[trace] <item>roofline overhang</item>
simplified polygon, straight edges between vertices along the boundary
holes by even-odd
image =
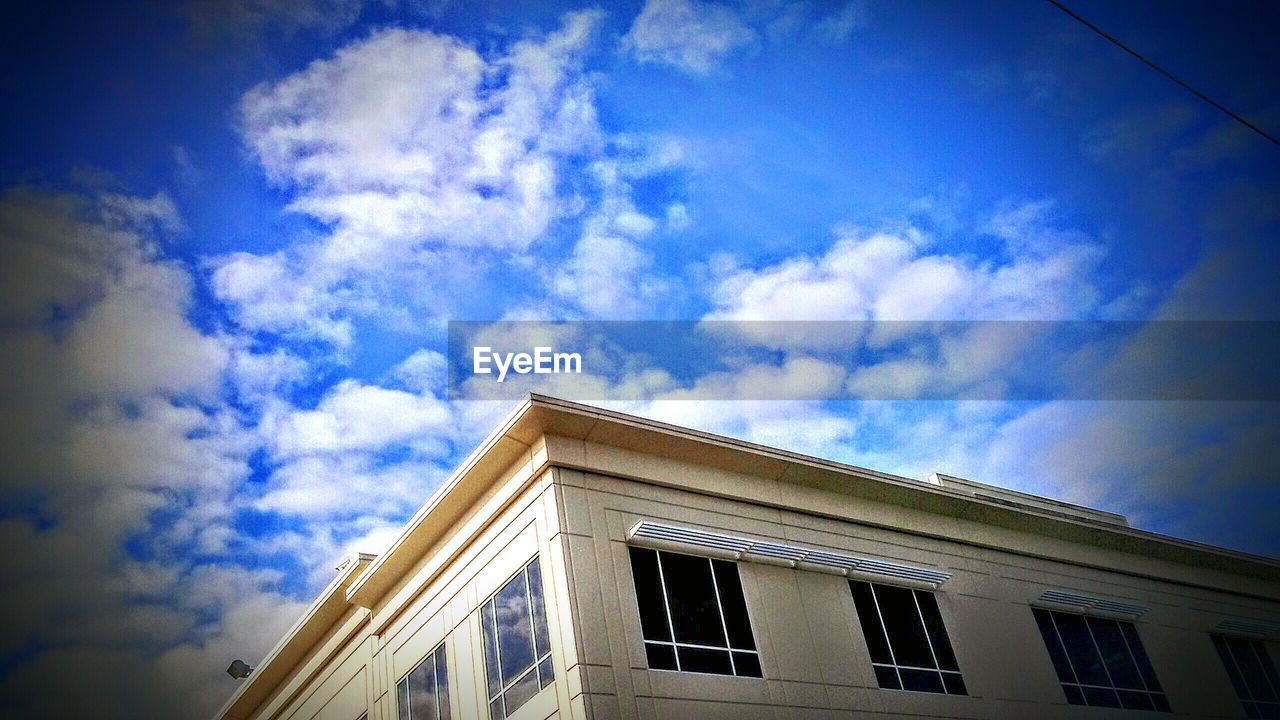
[[[349,612],[351,606],[346,597],[346,588],[357,575],[376,558],[370,554],[360,553],[341,561],[334,578],[303,613],[277,644],[257,665],[215,716],[218,720],[241,720],[261,705],[339,620]]]
[[[1157,554],[1174,561],[1275,580],[1280,578],[1280,561],[1126,526],[1121,516],[1022,493],[1012,493],[1042,500],[1040,504],[1019,505],[971,491],[972,482],[935,484],[684,427],[620,412],[532,393],[523,398],[406,525],[398,539],[357,577],[348,591],[349,600],[371,608],[418,558],[401,557],[407,544],[420,548],[428,535],[445,533],[450,525],[448,516],[439,518],[442,522],[430,522],[453,490],[486,470],[492,472],[514,460],[521,450],[528,451],[541,435],[555,435],[625,448],[643,448],[643,452],[784,480],[845,480],[852,491],[859,484],[875,483],[890,490],[888,500],[916,507],[923,505],[956,509],[954,515],[965,516],[964,505],[982,509],[984,516],[1004,517],[1017,526],[1035,532],[1057,527],[1071,527],[1075,534],[1120,537],[1139,545],[1165,549]]]

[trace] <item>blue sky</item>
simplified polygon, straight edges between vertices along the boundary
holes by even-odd
[[[1275,320],[1280,151],[1043,3],[826,2],[662,0],[616,4],[200,0],[168,6],[83,4],[13,8],[0,32],[0,349],[4,364],[0,540],[30,549],[3,561],[25,627],[0,633],[0,702],[29,710],[57,683],[55,715],[108,704],[124,715],[206,715],[232,689],[220,671],[234,657],[257,659],[325,582],[343,553],[378,550],[505,409],[505,403],[450,403],[444,398],[445,324],[449,319],[1070,320]],[[1192,402],[757,402],[760,384],[817,391],[854,382],[983,384],[1020,373],[1005,345],[972,334],[943,354],[849,375],[795,341],[709,377],[654,380],[641,366],[614,369],[601,388],[645,388],[634,412],[916,477],[938,471],[1124,512],[1140,527],[1272,556],[1278,554],[1275,404]],[[1074,9],[1260,126],[1279,133],[1277,11],[1266,4],[1077,2]],[[135,680],[107,681],[121,661],[147,668]],[[738,401],[681,402],[708,388]],[[104,678],[67,689],[65,674]]]

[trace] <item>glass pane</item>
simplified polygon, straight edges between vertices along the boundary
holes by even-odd
[[[733,675],[728,650],[719,650],[682,647],[678,648],[681,671]]]
[[[1235,659],[1250,693],[1249,699],[1261,702],[1275,702],[1277,699],[1262,669],[1261,662],[1253,647],[1256,643],[1237,638],[1227,638],[1226,641]]]
[[[501,695],[490,702],[490,716],[491,720],[504,720],[505,716],[503,709],[503,701]]]
[[[899,666],[910,666],[930,668],[936,667],[925,636],[923,626],[911,590],[893,586],[873,585],[873,589],[888,636],[894,659]],[[905,689],[906,679],[904,675],[903,681]]]
[[[1119,690],[1118,693],[1122,706],[1127,709],[1153,710],[1154,706],[1150,698],[1149,694],[1144,691],[1124,690]]]
[[[675,651],[674,646],[651,643],[646,643],[645,647],[648,665],[649,668],[659,670],[677,670]]]
[[[428,657],[409,674],[409,702],[412,720],[437,720],[435,689],[436,685],[435,676],[435,666],[433,657]]]
[[[481,618],[483,646],[487,679],[488,693],[491,699],[499,695],[501,691],[502,685],[499,673],[499,665],[497,655],[497,641],[495,633],[495,617],[493,601],[488,601],[481,607]]]
[[[539,562],[536,557],[527,567],[529,590],[532,606],[533,623],[535,650],[538,658],[550,651],[548,626],[545,610],[545,603]]]
[[[1114,690],[1106,688],[1082,687],[1088,705],[1092,706],[1115,707],[1120,707],[1119,700]]]
[[[756,650],[749,620],[738,568],[735,563],[719,560],[712,560],[713,567],[731,648]]]
[[[939,665],[943,670],[959,670],[934,594],[916,590],[915,595]]]
[[[711,566],[709,559],[661,551],[660,556],[675,634],[675,641],[682,643],[726,647],[726,640],[712,581]]]
[[[657,640],[672,641],[659,577],[657,553],[652,549],[632,547],[629,549],[643,637],[647,640]]]
[[[398,720],[410,720],[409,683],[407,674],[397,685],[396,695],[397,701],[397,714]]]
[[[940,673],[935,671],[899,668],[904,690],[925,692],[944,693],[944,688]]]
[[[858,616],[867,643],[870,656],[873,663],[893,663],[875,605],[869,583],[859,581],[850,581],[850,587],[853,595]]]
[[[1236,662],[1230,651],[1224,638],[1214,635],[1212,639],[1238,697],[1243,700],[1251,699],[1244,681],[1243,677],[1240,673]]]
[[[879,666],[874,667],[879,687],[887,689],[901,689],[901,684],[895,669],[891,667]]]
[[[525,572],[521,572],[504,586],[494,597],[497,624],[498,646],[502,680],[504,685],[511,682],[533,666],[535,661]],[[508,698],[508,712],[512,711],[511,702]]]
[[[505,707],[508,716],[515,713],[521,706],[536,695],[540,689],[536,670],[530,666],[529,671],[504,692]]]
[[[762,677],[762,670],[759,661],[758,655],[753,653],[741,652],[733,652],[734,665],[738,676],[745,677],[754,677],[758,678]]]
[[[1149,691],[1158,692],[1163,689],[1160,684],[1135,628],[1133,624],[1128,622],[1120,622],[1119,624],[1144,680]]]
[[[1060,681],[1064,683],[1072,683],[1076,681],[1065,651],[1059,639],[1049,612],[1041,609],[1033,609],[1033,613]]]
[[[440,720],[450,720],[450,704],[446,649],[442,643],[435,652],[436,678]]]
[[[554,675],[551,657],[548,656],[539,663],[538,671],[540,687],[546,689],[554,680]]]
[[[1083,616],[1054,612],[1052,616],[1063,641],[1079,682],[1088,685],[1111,686],[1103,664],[1085,622]],[[1096,704],[1090,699],[1089,704]],[[1113,706],[1118,706],[1117,699]]]
[[[1087,622],[1103,658],[1114,687],[1136,689],[1145,689],[1136,666],[1130,655],[1127,645],[1117,622],[1113,620],[1090,617]]]
[[[946,689],[949,694],[958,695],[967,695],[967,689],[963,681],[962,676],[958,673],[943,673],[943,678]]]
[[[1255,642],[1254,646],[1261,662],[1262,668],[1264,673],[1270,682],[1273,689],[1280,694],[1280,675],[1277,674],[1277,670],[1265,645],[1260,642]]]
[[[1156,708],[1156,710],[1163,712],[1171,712],[1171,709],[1167,700],[1167,697],[1163,694],[1153,694],[1151,697]]]
[[[1077,686],[1073,685],[1064,685],[1063,687],[1066,698],[1069,703],[1075,705],[1086,705],[1081,689]]]

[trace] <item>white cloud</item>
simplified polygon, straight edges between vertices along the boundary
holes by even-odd
[[[828,44],[835,45],[848,41],[854,31],[864,26],[867,21],[867,9],[865,3],[858,0],[846,3],[833,11],[816,24],[814,31],[815,36],[820,40]]]
[[[456,273],[441,271],[524,254],[572,204],[557,195],[563,159],[595,152],[601,144],[590,83],[581,73],[581,60],[602,14],[596,10],[565,15],[561,29],[542,38],[515,42],[501,55],[488,59],[458,39],[425,31],[384,30],[358,41],[280,81],[258,85],[241,102],[243,136],[271,180],[298,193],[288,208],[320,220],[331,228],[327,234],[286,254],[258,256],[241,253],[214,262],[214,286],[242,326],[322,339],[343,346],[352,342],[352,316],[385,314],[387,305],[402,308],[397,323],[421,323],[423,314],[403,307],[417,303],[433,317],[442,315],[451,294],[434,283],[461,282]]]
[[[543,42],[517,42],[507,56],[488,62],[458,39],[429,33],[387,29],[342,49],[331,59],[317,61],[291,77],[254,88],[242,100],[244,135],[270,177],[304,191],[291,207],[337,226],[322,255],[332,263],[378,262],[395,245],[417,246],[432,243],[523,249],[538,237],[558,211],[555,195],[555,154],[581,149],[596,133],[588,91],[569,76],[598,16],[582,13],[568,17],[564,28]]]
[[[200,696],[200,710],[208,709],[222,653],[204,656],[181,677],[168,678],[155,664],[158,655],[182,643],[215,641],[230,625],[211,633],[201,627],[210,607],[201,604],[210,588],[194,586],[188,560],[174,561],[171,550],[192,543],[204,550],[206,529],[225,526],[229,494],[245,478],[256,441],[218,401],[235,342],[200,330],[187,319],[193,281],[184,266],[161,256],[158,247],[181,224],[172,203],[165,196],[81,195],[12,190],[0,197],[0,254],[5,322],[0,334],[0,364],[14,369],[0,377],[0,487],[8,498],[39,498],[38,515],[14,514],[0,521],[0,540],[23,552],[5,554],[0,573],[23,621],[0,634],[4,648],[30,648],[31,657],[0,679],[0,704],[24,716],[77,716],[90,712],[103,717],[171,716]],[[130,539],[146,545],[155,559],[141,561],[123,546]],[[276,596],[262,605],[269,615],[297,606]],[[62,690],[69,674],[109,678]],[[257,631],[283,626],[262,616]],[[251,653],[265,640],[244,643]],[[134,668],[122,677],[118,667]]]
[[[734,9],[717,3],[698,0],[647,0],[623,41],[624,45],[639,61],[666,64],[694,74],[706,74],[712,71],[732,52],[753,42],[757,36]]]
[[[648,307],[648,302],[661,290],[661,284],[656,278],[646,277],[645,272],[651,269],[652,259],[632,242],[622,237],[611,235],[586,234],[579,240],[569,261],[558,270],[554,278],[553,290],[559,296],[578,305],[592,317],[607,319],[623,319],[638,316]]]
[[[1099,306],[1101,299],[1094,274],[1105,252],[1100,245],[1080,233],[1060,231],[1047,223],[1048,205],[1027,203],[996,214],[989,224],[989,232],[1001,241],[1003,259],[983,262],[967,256],[929,252],[928,237],[914,228],[869,233],[852,228],[838,228],[836,241],[822,256],[798,256],[761,269],[722,269],[711,295],[714,306],[709,319],[786,320],[941,320],[964,319],[1065,319],[1089,317]]]
[[[282,253],[263,255],[239,252],[214,260],[211,279],[214,292],[228,303],[228,307],[239,324],[250,329],[292,333],[322,339],[340,346],[349,346],[353,339],[353,330],[350,320],[334,317],[333,313],[343,294],[330,292],[325,278],[310,276]]]
[[[447,473],[446,469],[434,464],[409,462],[380,467],[369,455],[351,454],[339,457],[306,457],[288,463],[273,474],[266,491],[254,504],[257,509],[313,519],[373,516],[389,518],[406,517],[426,501]]]
[[[93,198],[71,195],[52,195],[17,188],[0,195],[0,312],[11,326],[0,352],[6,367],[24,367],[36,376],[13,380],[13,392],[24,396],[40,390],[50,404],[96,396],[140,395],[155,390],[206,394],[214,390],[229,356],[225,341],[196,331],[184,317],[190,305],[191,280],[183,266],[157,257],[156,235],[180,224],[172,204],[164,195],[141,199],[109,194]],[[43,330],[52,319],[59,332]]]
[[[273,444],[278,455],[286,457],[306,454],[378,449],[394,443],[425,442],[449,427],[450,414],[447,406],[434,397],[368,385],[349,379],[334,385],[314,410],[288,410],[268,425],[274,427]]]
[[[442,394],[446,385],[448,367],[447,358],[442,354],[433,350],[421,349],[416,351],[392,369],[391,375],[415,392]]]
[[[622,409],[664,421],[726,435],[789,450],[838,460],[849,455],[849,446],[858,436],[859,424],[853,416],[826,408],[820,401],[805,401],[738,400],[733,402],[710,402],[676,399],[624,405]]]

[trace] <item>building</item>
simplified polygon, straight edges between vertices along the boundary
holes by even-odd
[[[1120,516],[940,475],[925,483],[613,412],[535,395],[520,404],[411,519],[385,555],[354,557],[218,713],[224,720],[458,718],[833,718],[883,716],[994,718],[1169,717],[1277,717],[1280,562],[1132,529]]]

